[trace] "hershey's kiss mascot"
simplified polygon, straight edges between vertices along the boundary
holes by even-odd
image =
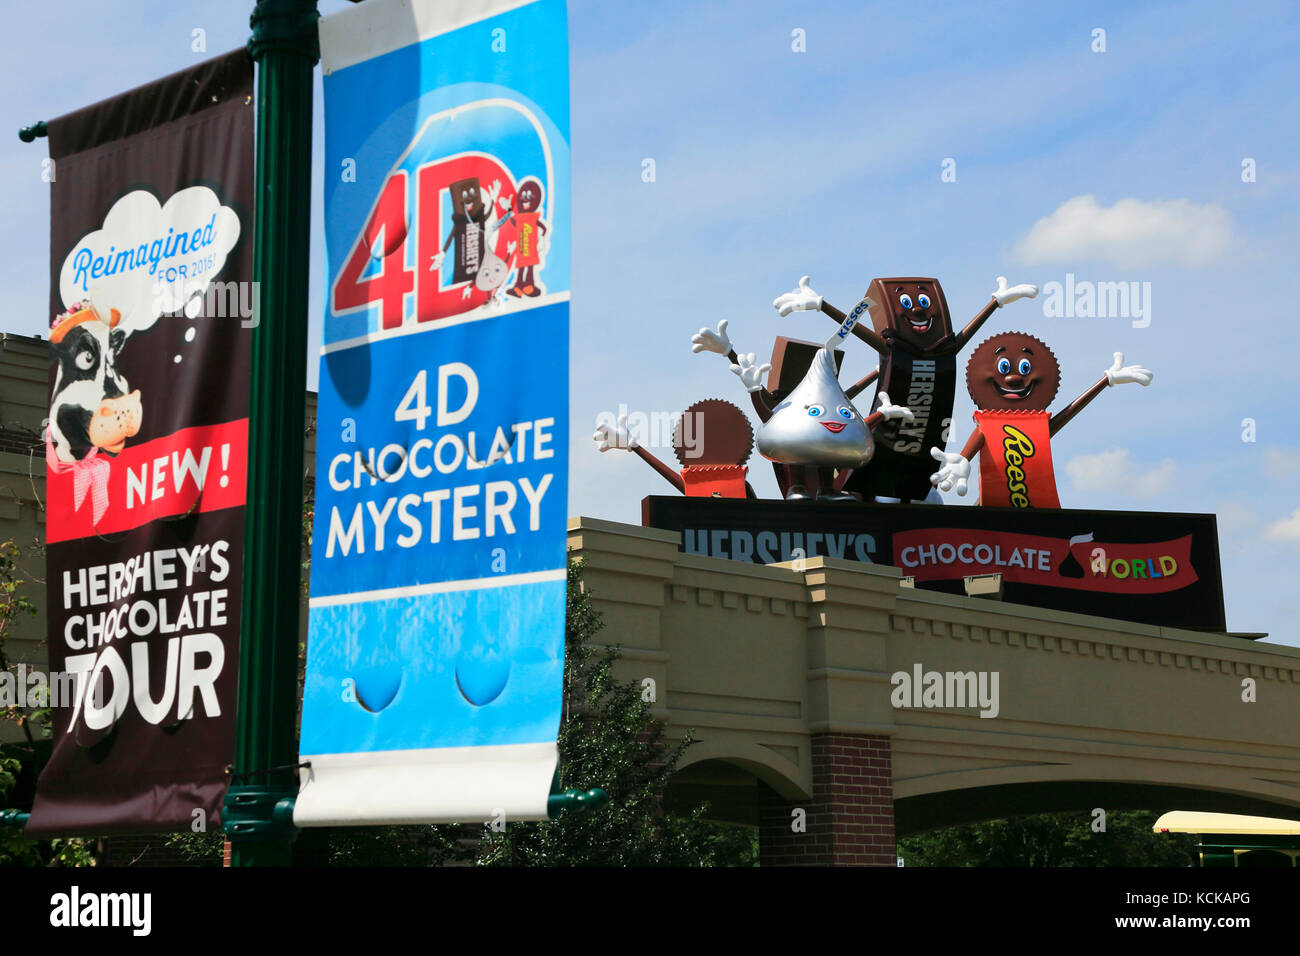
[[[880,392],[877,410],[864,420],[838,382],[834,352],[873,303],[865,298],[814,356],[806,376],[779,403],[761,383],[771,364],[756,365],[754,354],[735,354],[726,332],[727,320],[721,321],[717,330],[703,329],[692,338],[694,352],[713,351],[733,359],[729,369],[740,378],[745,388],[760,399],[754,403],[762,421],[757,436],[757,451],[771,461],[791,466],[796,478],[801,468],[805,479],[788,487],[786,500],[812,498],[807,488],[815,483],[819,500],[856,500],[855,496],[836,487],[836,471],[845,472],[866,464],[875,452],[871,430],[884,420],[913,419],[911,410],[891,403],[887,394]]]

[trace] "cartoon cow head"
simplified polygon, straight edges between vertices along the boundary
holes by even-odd
[[[122,451],[126,440],[139,432],[142,414],[139,390],[128,392],[129,384],[117,369],[116,361],[126,339],[126,331],[116,328],[121,316],[115,308],[107,321],[88,303],[79,303],[56,320],[50,338],[56,371],[50,410],[50,437],[59,459],[66,462],[82,460],[96,447],[113,455]]]

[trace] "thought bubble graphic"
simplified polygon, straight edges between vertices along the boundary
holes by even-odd
[[[116,308],[123,316],[119,327],[129,334],[150,328],[160,316],[188,308],[198,314],[195,305],[222,269],[241,232],[239,217],[231,207],[222,205],[217,193],[205,186],[192,186],[174,193],[163,206],[148,190],[135,190],[118,199],[108,212],[100,229],[83,237],[68,254],[61,267],[58,290],[65,305],[87,298],[104,314]]]

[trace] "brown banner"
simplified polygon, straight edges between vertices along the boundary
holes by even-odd
[[[245,490],[248,349],[253,313],[253,64],[242,49],[48,123],[53,175],[51,198],[50,412],[46,433],[48,642],[55,718],[53,754],[40,779],[28,833],[98,833],[216,828],[233,753]]]

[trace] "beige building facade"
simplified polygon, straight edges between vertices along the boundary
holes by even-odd
[[[41,338],[0,333],[0,542],[13,542],[21,551],[13,573],[23,595],[38,608],[35,618],[20,614],[12,620],[5,635],[5,652],[11,663],[25,662],[44,670],[46,660],[44,603],[45,461],[41,431],[48,412],[48,343]],[[21,739],[23,733],[14,722],[0,720],[0,742]]]
[[[1024,812],[1107,809],[1201,809],[1300,818],[1300,648],[906,588],[896,568],[826,558],[764,566],[682,553],[676,533],[575,517],[568,532],[571,552],[585,560],[584,583],[607,625],[603,640],[622,646],[621,676],[653,688],[659,714],[677,739],[689,731],[695,738],[678,779],[680,800],[708,799],[716,817],[761,826],[765,859],[774,863],[892,863],[895,834]],[[943,694],[904,696],[904,685],[934,686],[930,673],[944,677]],[[791,830],[803,810],[804,832]]]

